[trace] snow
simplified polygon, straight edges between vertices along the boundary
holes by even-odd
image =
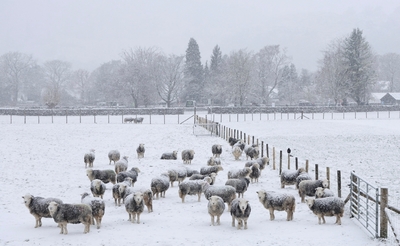
[[[122,155],[130,156],[128,168],[137,167],[141,170],[134,187],[150,187],[151,180],[171,168],[189,167],[196,170],[207,165],[208,159],[212,156],[211,147],[215,144],[221,144],[223,151],[220,158],[224,170],[218,172],[215,185],[225,185],[228,170],[243,168],[246,162],[244,154],[235,162],[228,142],[221,138],[209,136],[195,136],[191,124],[162,123],[144,124],[98,123],[76,123],[70,118],[67,125],[64,118],[55,124],[47,123],[42,118],[39,125],[35,121],[24,124],[15,117],[10,125],[8,118],[3,115],[0,119],[1,182],[0,191],[0,245],[125,245],[134,243],[140,245],[254,245],[259,244],[278,245],[361,245],[365,246],[386,245],[382,240],[372,238],[355,220],[350,218],[347,203],[341,225],[334,225],[335,217],[326,217],[326,224],[318,225],[318,220],[305,203],[301,203],[298,193],[293,184],[281,190],[278,170],[273,170],[271,165],[265,167],[258,182],[250,185],[244,196],[252,207],[247,230],[238,230],[231,226],[232,219],[226,208],[221,217],[221,226],[211,226],[207,207],[208,202],[202,194],[201,201],[197,203],[197,196],[187,196],[183,204],[178,196],[178,186],[169,187],[165,197],[153,201],[154,212],[149,213],[145,210],[140,217],[141,224],[134,224],[128,221],[128,215],[124,206],[116,207],[112,195],[113,183],[107,183],[104,198],[106,209],[101,229],[92,226],[89,234],[83,234],[83,224],[68,224],[68,235],[59,235],[60,229],[51,218],[42,218],[43,227],[35,228],[35,220],[24,204],[21,197],[28,192],[35,196],[60,198],[65,203],[81,203],[81,193],[90,192],[90,182],[87,177],[83,157],[89,148],[97,150],[93,169],[113,169],[115,165],[109,165],[108,152],[112,149],[118,149]],[[242,122],[224,122],[220,124],[245,132],[269,144],[270,154],[273,146],[277,151],[291,148],[293,157],[299,157],[299,167],[304,167],[305,159],[310,161],[310,174],[313,178],[314,163],[319,163],[320,177],[324,177],[324,167],[331,167],[331,175],[342,170],[343,196],[347,196],[350,171],[354,170],[375,185],[388,187],[392,196],[399,195],[398,160],[400,137],[399,119],[372,119],[358,119],[270,120],[266,119]],[[257,192],[261,189],[287,193],[296,197],[296,208],[293,221],[286,221],[286,212],[275,211],[275,221],[269,221],[269,213],[258,200]],[[196,154],[191,164],[183,164],[182,160],[159,160],[162,153],[193,148]],[[146,143],[146,152],[143,159],[136,159],[136,149],[139,143]],[[335,177],[332,177],[331,190],[336,193]]]

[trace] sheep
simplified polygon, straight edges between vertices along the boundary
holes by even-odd
[[[212,147],[212,151],[213,157],[218,158],[219,158],[222,152],[222,145],[218,144],[214,144]]]
[[[317,187],[315,191],[315,198],[319,198],[332,197],[334,196],[334,194],[330,189],[321,187]]]
[[[238,195],[239,199],[241,194],[243,198],[243,196],[245,191],[247,191],[248,186],[250,182],[250,179],[246,177],[247,178],[235,179],[228,179],[225,184],[226,185],[228,185],[234,187],[236,191],[237,194],[238,192]]]
[[[139,118],[134,118],[133,120],[135,124],[140,123],[141,124],[143,122],[144,118],[142,117],[137,117]]]
[[[305,196],[315,196],[315,192],[317,187],[320,187],[327,188],[329,184],[327,179],[323,179],[325,180],[305,180],[300,182],[298,191],[299,195],[301,198],[301,202],[304,203],[305,201]]]
[[[172,153],[163,153],[161,157],[161,159],[170,160],[177,160],[177,151],[173,151]]]
[[[137,190],[132,187],[127,187],[127,186],[122,184],[119,189],[119,190],[123,197],[123,201],[125,204],[125,200],[129,195],[134,193],[138,191],[142,193],[143,195],[144,206],[145,205],[147,207],[148,213],[153,212],[153,192],[149,189],[145,188],[141,188],[138,190]]]
[[[249,167],[244,167],[243,169],[239,169],[231,170],[228,172],[228,179],[242,178],[249,177],[249,176],[252,172],[252,169]]]
[[[257,182],[258,184],[258,178],[259,178],[261,174],[261,169],[260,171],[259,164],[257,163],[255,163],[250,167],[252,171],[251,172],[249,175],[250,179],[252,183]]]
[[[267,157],[262,157],[255,160],[252,160],[245,163],[245,166],[251,167],[254,163],[257,163],[259,166],[260,172],[265,169],[265,167],[269,162],[269,158]]]
[[[169,169],[167,172],[169,176],[169,180],[171,184],[171,187],[173,187],[173,183],[177,180],[179,185],[187,176],[187,170],[183,168],[178,168],[180,169]]]
[[[317,198],[319,199],[311,198],[307,198],[306,201],[308,206],[313,213],[318,216],[318,224],[321,224],[321,219],[324,224],[325,224],[325,220],[324,216],[336,216],[336,220],[335,224],[341,225],[341,217],[343,217],[344,211],[344,205],[345,205],[343,200],[337,197],[327,197],[325,198]]]
[[[300,188],[299,187],[300,182],[304,180],[312,180],[311,176],[306,172],[304,172],[300,174],[296,179],[296,189]]]
[[[242,152],[243,152],[239,146],[233,146],[232,152],[233,156],[234,154],[235,160],[239,160],[240,156],[241,158]]]
[[[85,168],[87,168],[87,166],[92,167],[93,167],[93,163],[95,159],[95,151],[96,150],[92,149],[87,153],[85,153],[84,158]]]
[[[89,168],[86,172],[87,172],[87,175],[90,181],[92,181],[95,179],[100,179],[102,182],[107,183],[112,182],[110,183],[115,184],[116,182],[116,175],[114,171],[115,170],[94,170]]]
[[[60,234],[68,234],[67,223],[71,223],[75,224],[80,223],[84,224],[84,232],[85,234],[90,232],[90,226],[93,219],[92,214],[92,210],[90,206],[86,204],[59,204],[55,202],[50,202],[48,208],[51,216],[56,223],[60,226],[61,230]]]
[[[258,158],[259,158],[260,150],[259,152],[259,147],[257,146],[250,146],[246,148],[245,149],[246,159],[247,161],[250,156],[251,160]]]
[[[231,204],[231,208],[230,212],[232,217],[232,227],[235,227],[235,218],[238,222],[237,229],[241,229],[244,223],[244,229],[247,229],[247,221],[250,215],[251,211],[251,207],[247,199],[241,198],[237,198],[233,200]]]
[[[128,156],[124,156],[124,157],[116,162],[115,163],[115,173],[118,174],[120,172],[126,171],[128,167]]]
[[[138,176],[138,175],[140,172],[139,168],[137,167],[133,167],[128,171],[119,172],[117,175],[117,182],[122,182],[128,177],[130,177],[132,180],[132,187],[137,180]]]
[[[228,211],[230,211],[231,202],[236,198],[236,190],[234,187],[225,185],[221,186],[210,185],[207,181],[206,183],[203,183],[202,188],[204,194],[206,199],[208,200],[211,196],[215,195],[221,197],[226,204],[227,202],[228,207]]]
[[[42,218],[51,218],[48,208],[50,202],[56,202],[60,204],[64,203],[60,199],[54,198],[49,198],[37,197],[32,195],[28,193],[22,197],[24,201],[25,206],[29,209],[29,212],[34,216],[36,221],[35,228],[43,226],[42,225],[41,217]]]
[[[286,211],[287,213],[287,221],[289,221],[293,220],[293,214],[295,211],[295,205],[296,205],[294,196],[289,194],[276,193],[272,191],[259,190],[257,192],[260,203],[268,210],[269,210],[270,216],[270,220],[274,220],[275,218],[274,213],[275,209],[277,211]]]
[[[109,164],[110,166],[112,161],[113,161],[115,165],[116,160],[117,161],[120,160],[120,152],[117,150],[110,150],[108,154],[109,162],[110,160]]]
[[[144,158],[145,148],[143,143],[139,144],[139,145],[136,150],[138,158],[139,159]]]
[[[221,161],[220,158],[210,157],[208,161],[207,160],[207,165],[210,166],[221,165]]]
[[[125,195],[120,192],[120,186],[125,185],[125,187],[129,187],[132,186],[133,182],[132,183],[132,178],[128,177],[122,182],[120,182],[114,185],[112,189],[112,192],[115,203],[115,206],[120,206],[121,204],[121,198],[122,200],[124,196]]]
[[[179,189],[178,193],[180,198],[182,199],[182,204],[183,202],[184,204],[186,195],[198,195],[198,201],[199,203],[201,199],[202,189],[202,185],[208,181],[202,180],[187,180],[189,181],[185,181],[180,184],[179,185]],[[211,182],[210,178],[209,181]]]
[[[213,172],[214,173],[212,173],[208,175],[195,174],[190,177],[189,180],[203,180],[208,177],[211,179],[210,185],[211,184],[212,186],[215,182],[215,181],[217,174]]]
[[[94,220],[96,221],[97,229],[100,229],[101,225],[102,217],[104,216],[105,212],[105,203],[104,201],[97,198],[90,197],[90,195],[86,192],[81,195],[81,203],[86,204],[90,206],[92,210],[92,223],[94,226]]]
[[[188,150],[183,150],[181,153],[181,158],[182,156],[183,163],[187,164],[191,164],[192,159],[193,160],[195,152],[193,151],[195,150],[191,150],[187,149]]]
[[[233,146],[234,148],[236,146],[240,148],[242,152],[243,150],[244,152],[244,148],[246,147],[246,145],[242,140],[238,140]]]
[[[127,122],[132,123],[134,120],[134,118],[130,117],[125,117],[124,119],[124,123],[129,123]]]
[[[140,222],[140,214],[143,212],[144,208],[143,193],[139,192],[136,192],[126,197],[124,204],[125,204],[125,208],[128,214],[129,214],[129,219],[127,219],[133,223],[137,222],[136,221],[136,216],[138,225]]]
[[[100,180],[98,179],[94,179],[91,183],[90,189],[94,197],[100,197],[102,199],[105,192],[106,188],[105,184]]]
[[[217,174],[218,172],[223,170],[223,167],[220,165],[215,165],[217,166],[212,166],[202,167],[200,170],[200,174],[204,175],[208,175],[214,172],[215,173]]]
[[[300,174],[305,172],[305,169],[303,168],[299,168],[299,169],[294,171],[288,170],[283,170],[280,177],[281,184],[281,188],[285,188],[285,185],[295,185],[296,183],[296,179]]]
[[[233,148],[233,146],[240,140],[238,139],[234,139],[236,138],[229,137],[228,141],[231,147]]]
[[[214,217],[217,217],[217,222],[216,220],[217,225],[220,225],[220,217],[223,213],[225,209],[225,205],[223,200],[221,197],[217,196],[212,196],[209,198],[208,207],[208,212],[211,217],[211,224],[209,224],[215,226]]]
[[[169,182],[169,177],[168,173],[164,173],[160,175],[160,177],[153,178],[151,181],[151,189],[153,193],[153,198],[155,195],[157,200],[158,199],[160,194],[160,196],[165,198],[165,194],[167,190],[168,190],[170,185]]]
[[[191,169],[192,168],[185,167],[186,169],[186,176],[189,177],[190,177],[195,174],[199,174],[199,171]]]

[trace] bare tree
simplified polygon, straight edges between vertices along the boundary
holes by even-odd
[[[74,71],[72,75],[72,79],[71,84],[72,90],[78,93],[79,95],[81,104],[85,104],[87,101],[86,95],[88,91],[89,83],[89,73],[87,70],[81,69],[77,69],[79,70]]]
[[[391,92],[400,91],[400,55],[396,53],[388,53],[379,57],[379,76],[380,80],[387,81],[389,82],[388,91],[389,92]]]
[[[35,63],[30,55],[23,54],[18,52],[10,52],[1,56],[0,61],[1,71],[3,75],[3,78],[6,84],[5,87],[9,89],[11,93],[11,100],[15,106],[18,102],[20,90],[28,80],[28,77],[26,76],[31,68],[35,65]]]
[[[169,55],[171,56],[165,57],[161,63],[161,75],[158,81],[157,86],[157,90],[158,94],[162,100],[166,103],[167,107],[170,107],[173,102],[179,98],[179,93],[182,88],[184,79],[184,56]]]
[[[46,87],[42,94],[42,98],[44,102],[48,107],[52,108],[59,104],[61,97],[62,90],[65,89],[66,84],[69,80],[71,75],[71,64],[67,62],[58,60],[52,60],[44,63],[44,70],[46,83]]]

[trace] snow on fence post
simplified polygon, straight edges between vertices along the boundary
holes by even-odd
[[[318,172],[318,164],[315,164],[315,180],[318,180],[319,177]]]
[[[306,172],[308,172],[309,168],[309,162],[310,161],[306,160],[305,167]]]
[[[279,167],[279,175],[281,175],[282,169],[282,158],[283,160],[282,155],[283,155],[282,150],[280,150],[280,154]]]
[[[328,167],[326,167],[326,177],[328,181],[328,187],[330,190],[330,168]]]
[[[275,147],[273,147],[273,148],[273,170],[276,170],[276,161],[275,158],[276,160],[275,156],[276,158]]]
[[[385,212],[385,208],[388,206],[388,188],[381,188],[381,192],[380,190],[381,195],[380,212],[380,238],[387,238],[388,220],[387,216]]]
[[[338,185],[337,190],[338,188],[338,197],[341,198],[341,171],[339,170],[337,170],[337,179]]]

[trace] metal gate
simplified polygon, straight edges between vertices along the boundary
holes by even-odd
[[[375,187],[357,175],[353,171],[351,174],[350,197],[350,210],[351,216],[357,219],[364,228],[375,238],[379,237],[379,188]]]

